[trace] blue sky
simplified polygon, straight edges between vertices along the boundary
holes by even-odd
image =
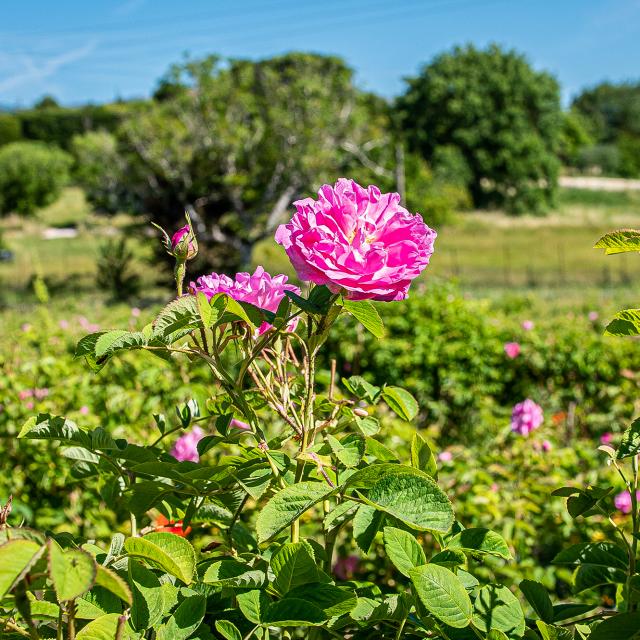
[[[263,57],[292,50],[304,50],[341,55],[355,68],[358,85],[390,97],[402,91],[403,77],[413,74],[437,53],[468,41],[482,46],[494,41],[524,52],[536,68],[549,70],[561,81],[565,103],[582,88],[604,80],[640,80],[640,0],[300,0],[182,0],[115,0],[111,2],[78,0],[6,0],[0,4],[0,105],[28,106],[45,93],[52,94],[67,105],[149,95],[157,81],[170,64],[180,60],[187,51],[193,57],[214,52],[233,57]]]

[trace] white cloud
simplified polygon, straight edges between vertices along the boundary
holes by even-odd
[[[43,81],[57,72],[60,68],[84,58],[92,53],[97,45],[97,41],[93,40],[84,45],[59,54],[41,62],[35,60],[33,56],[22,55],[14,57],[12,68],[21,67],[12,75],[0,80],[0,93],[8,91],[21,86]],[[7,58],[0,60],[5,68],[9,66]]]

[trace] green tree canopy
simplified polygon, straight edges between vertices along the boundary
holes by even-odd
[[[540,210],[552,203],[560,164],[557,159],[562,123],[558,82],[548,73],[535,71],[524,57],[513,51],[505,51],[495,44],[484,50],[469,46],[456,48],[451,52],[440,55],[422,69],[417,77],[408,79],[407,91],[398,101],[401,120],[411,148],[431,163],[443,146],[455,147],[459,149],[469,169],[470,180],[468,185],[476,206],[502,206],[514,211]]]
[[[193,207],[192,215],[202,237],[216,244],[206,257],[208,263],[230,270],[248,261],[254,244],[273,231],[294,199],[315,190],[320,184],[345,174],[367,183],[374,181],[392,187],[394,150],[389,143],[389,107],[383,99],[356,90],[351,69],[339,58],[295,53],[256,62],[213,57],[173,66],[160,85],[172,88],[132,113],[117,132],[119,149],[126,162],[126,184],[128,200],[136,203],[137,209],[169,228],[179,220],[185,207]]]

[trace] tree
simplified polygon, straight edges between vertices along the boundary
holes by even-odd
[[[257,62],[242,60],[223,61],[215,56],[174,66],[165,77],[161,86],[185,88],[166,92],[133,113],[118,130],[119,150],[126,162],[126,185],[128,200],[165,227],[170,227],[180,219],[186,206],[190,208],[200,236],[215,244],[204,257],[209,264],[231,271],[249,261],[254,244],[273,232],[293,200],[344,174],[366,182],[393,182],[393,148],[389,143],[389,109],[386,101],[355,89],[351,70],[339,58],[296,53]]]
[[[22,132],[20,120],[14,115],[10,113],[4,113],[0,112],[0,146],[20,140],[22,136]]]
[[[439,55],[415,77],[408,80],[408,88],[398,102],[401,121],[411,147],[431,163],[441,147],[450,145],[459,149],[470,172],[471,180],[468,186],[476,206],[499,206],[515,212],[544,209],[552,203],[556,187],[559,164],[557,159],[562,123],[558,82],[548,73],[535,71],[524,57],[513,51],[504,51],[495,44],[483,51],[472,46],[458,47],[451,52]]]
[[[585,149],[584,156],[603,171],[628,177],[640,176],[640,83],[626,83],[618,84],[602,83],[579,94],[572,103],[572,109],[582,117],[597,143],[594,147]],[[606,150],[606,154],[602,155],[602,150]]]
[[[69,170],[73,160],[67,153],[57,148],[48,146],[41,143],[24,141],[11,143],[0,148],[0,215],[14,212],[25,215],[33,214],[37,208],[48,205],[58,197],[62,188],[66,185],[69,179]]]

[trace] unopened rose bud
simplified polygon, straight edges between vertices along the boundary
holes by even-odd
[[[365,409],[359,408],[355,408],[353,411],[356,416],[361,417],[368,417],[368,413]]]
[[[173,234],[170,243],[172,255],[178,259],[183,260],[189,260],[195,257],[198,251],[197,242],[189,224],[187,224]]]

